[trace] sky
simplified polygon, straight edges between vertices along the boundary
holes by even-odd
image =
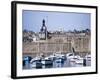
[[[67,31],[71,30],[72,32],[74,29],[78,30],[82,30],[88,28],[90,29],[91,25],[90,27],[91,21],[90,23],[91,18],[91,14],[89,13],[81,13],[65,12],[51,12],[41,11],[27,10],[23,10],[22,15],[22,21],[23,31],[24,29],[36,32],[39,32],[42,26],[42,20],[45,19],[46,26],[49,32],[50,31],[61,31],[59,30]]]

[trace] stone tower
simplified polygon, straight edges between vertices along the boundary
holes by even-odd
[[[42,40],[46,40],[47,38],[47,28],[45,24],[45,20],[43,19],[42,23],[42,27],[41,27],[39,35],[41,41]]]

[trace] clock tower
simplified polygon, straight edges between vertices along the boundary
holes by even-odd
[[[42,25],[42,26],[39,33],[40,40],[46,40],[47,38],[47,28],[45,24],[45,20],[43,18]]]

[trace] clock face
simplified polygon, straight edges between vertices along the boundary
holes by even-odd
[[[43,30],[45,30],[45,27],[43,27]]]
[[[41,32],[45,32],[46,30],[46,28],[45,27],[41,28],[44,30]]]

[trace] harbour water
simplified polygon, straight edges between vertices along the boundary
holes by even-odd
[[[70,59],[65,59],[65,60],[61,61],[58,60],[58,61],[57,60],[53,60],[53,64],[47,64],[46,66],[45,64],[43,65],[43,64],[33,64],[33,63],[26,62],[26,65],[23,66],[23,69],[26,69],[27,70],[28,69],[62,68],[62,67],[86,67],[86,66],[91,66],[91,60],[86,60],[86,65],[85,65],[82,63],[81,65],[80,63],[77,63],[75,61],[70,61]],[[33,65],[35,66],[33,67]],[[35,67],[37,65],[37,67]],[[39,66],[38,66],[39,65]]]

